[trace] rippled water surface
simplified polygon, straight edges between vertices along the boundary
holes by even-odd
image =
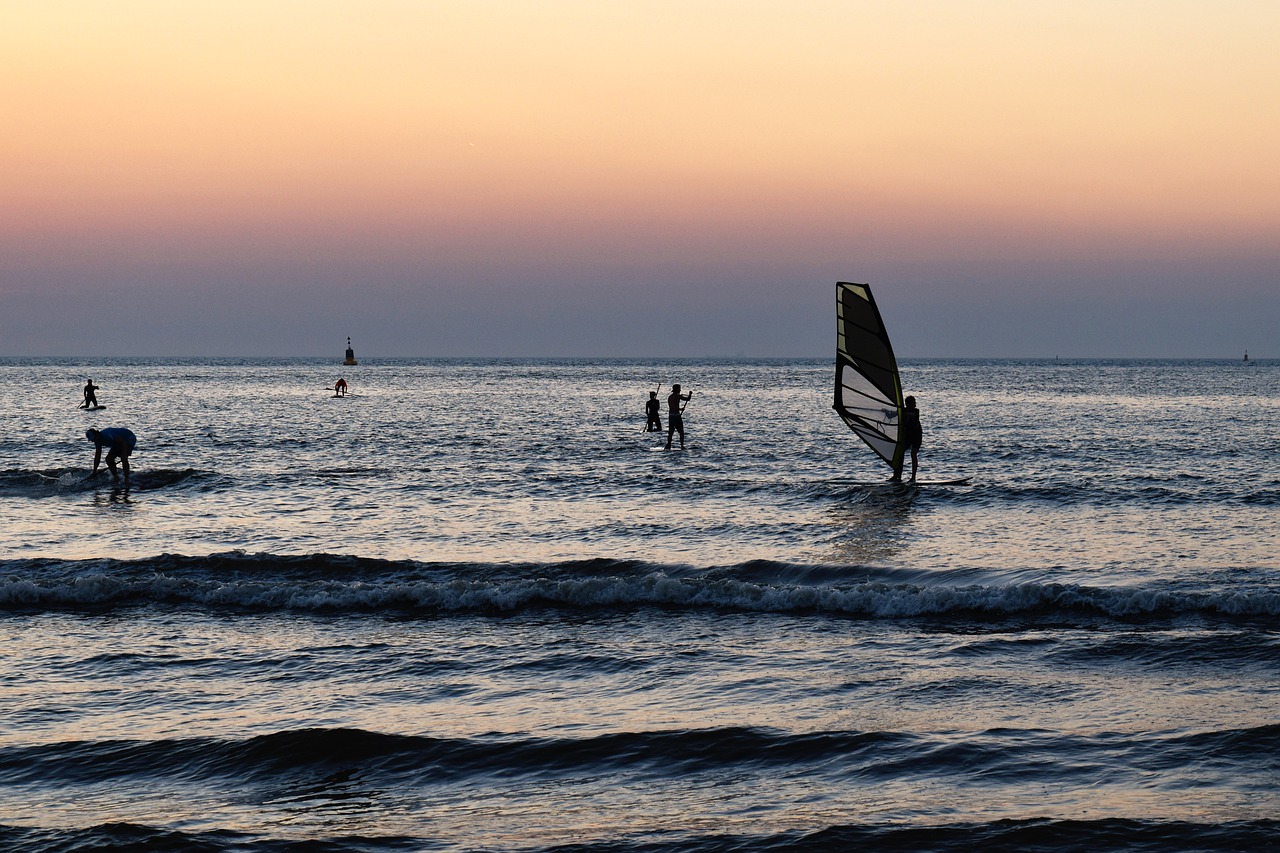
[[[0,845],[22,850],[148,844],[157,849],[267,849],[326,840],[341,849],[725,849],[1266,849],[1280,838],[1280,560],[1280,365],[1268,362],[905,362],[904,386],[920,400],[926,433],[922,480],[971,479],[971,485],[898,487],[832,411],[830,362],[387,362],[344,368],[318,361],[74,361],[0,359],[11,414],[0,442],[0,704]],[[691,391],[686,449],[667,451],[641,430],[648,391],[675,381]],[[138,434],[131,489],[89,474],[87,427],[128,426]],[[78,411],[81,385],[91,376],[105,411]],[[324,389],[342,374],[352,387],[345,400]]]

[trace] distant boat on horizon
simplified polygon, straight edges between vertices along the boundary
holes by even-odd
[[[347,347],[345,351],[345,357],[342,363],[347,366],[354,366],[358,364],[357,360],[355,358],[354,351],[352,347],[350,335],[347,339]]]

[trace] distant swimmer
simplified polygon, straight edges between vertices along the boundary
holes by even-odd
[[[915,482],[918,466],[918,456],[922,443],[923,434],[919,411],[914,396],[907,396],[904,401],[904,407],[900,427],[903,436],[904,446],[910,448],[911,458],[911,469],[910,482]],[[902,461],[899,462],[890,481],[900,482],[902,473]]]
[[[691,393],[683,395],[680,392],[682,387],[678,384],[674,384],[672,393],[667,398],[669,411],[666,449],[671,449],[673,434],[678,432],[680,439],[680,447],[684,449],[685,435],[682,416],[685,404],[691,399]]]
[[[136,445],[136,437],[133,432],[125,428],[111,428],[103,430],[90,429],[84,434],[95,446],[93,469],[89,476],[96,476],[102,456],[102,449],[107,447],[106,462],[114,480],[119,481],[120,478],[116,470],[116,458],[120,460],[124,475],[124,481],[127,486],[130,481],[130,471],[129,458]]]
[[[99,390],[99,386],[94,385],[91,380],[87,380],[83,390],[83,396],[84,400],[80,408],[91,408],[99,405],[96,396],[96,390]]]
[[[645,407],[647,420],[644,432],[661,432],[663,428],[660,416],[660,402],[657,397],[657,391],[653,391],[649,393],[649,399],[646,403]]]
[[[347,383],[344,378],[339,378],[335,384],[334,389],[334,396],[337,397],[341,396],[345,398],[347,391]]]

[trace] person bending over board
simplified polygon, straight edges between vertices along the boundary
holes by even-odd
[[[126,486],[130,484],[130,471],[129,458],[136,445],[136,437],[133,432],[125,428],[111,428],[102,430],[90,429],[84,434],[95,446],[93,469],[88,477],[92,478],[97,475],[103,448],[107,448],[106,463],[114,480],[119,481],[120,477],[116,470],[116,458],[120,460]]]
[[[84,400],[80,408],[87,408],[96,407],[98,404],[95,391],[99,390],[99,386],[94,385],[91,380],[86,380],[86,384],[83,390],[83,394]]]
[[[346,396],[348,386],[344,378],[339,378],[335,384],[334,389],[335,392],[334,397],[342,396]]]
[[[903,431],[904,445],[910,448],[911,458],[911,469],[910,482],[915,482],[917,473],[919,451],[922,444],[922,428],[919,411],[914,396],[907,396],[904,401],[903,415],[900,427]],[[900,462],[890,481],[901,482],[902,463]]]
[[[662,432],[662,425],[660,415],[660,402],[657,398],[657,391],[651,391],[645,407],[647,420],[644,432]]]
[[[674,384],[672,393],[667,398],[669,408],[667,438],[665,449],[671,450],[673,434],[678,432],[682,449],[684,448],[685,436],[682,417],[683,407],[682,402],[687,403],[691,398],[691,392],[683,396],[680,392],[681,388],[680,384]]]

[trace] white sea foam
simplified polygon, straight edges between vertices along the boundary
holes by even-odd
[[[1143,588],[1092,588],[1069,584],[1024,583],[962,586],[898,584],[875,581],[842,585],[778,585],[722,578],[675,576],[659,571],[636,576],[552,577],[431,581],[419,579],[365,578],[358,581],[279,579],[231,579],[157,573],[142,577],[92,573],[66,578],[12,577],[0,579],[0,604],[7,607],[126,606],[153,604],[283,610],[364,612],[397,609],[413,611],[514,611],[545,606],[583,608],[654,606],[670,608],[717,609],[796,614],[808,613],[892,619],[943,615],[1004,616],[1019,614],[1095,614],[1121,618],[1199,613],[1239,617],[1280,616],[1280,594],[1272,592],[1214,592]]]

